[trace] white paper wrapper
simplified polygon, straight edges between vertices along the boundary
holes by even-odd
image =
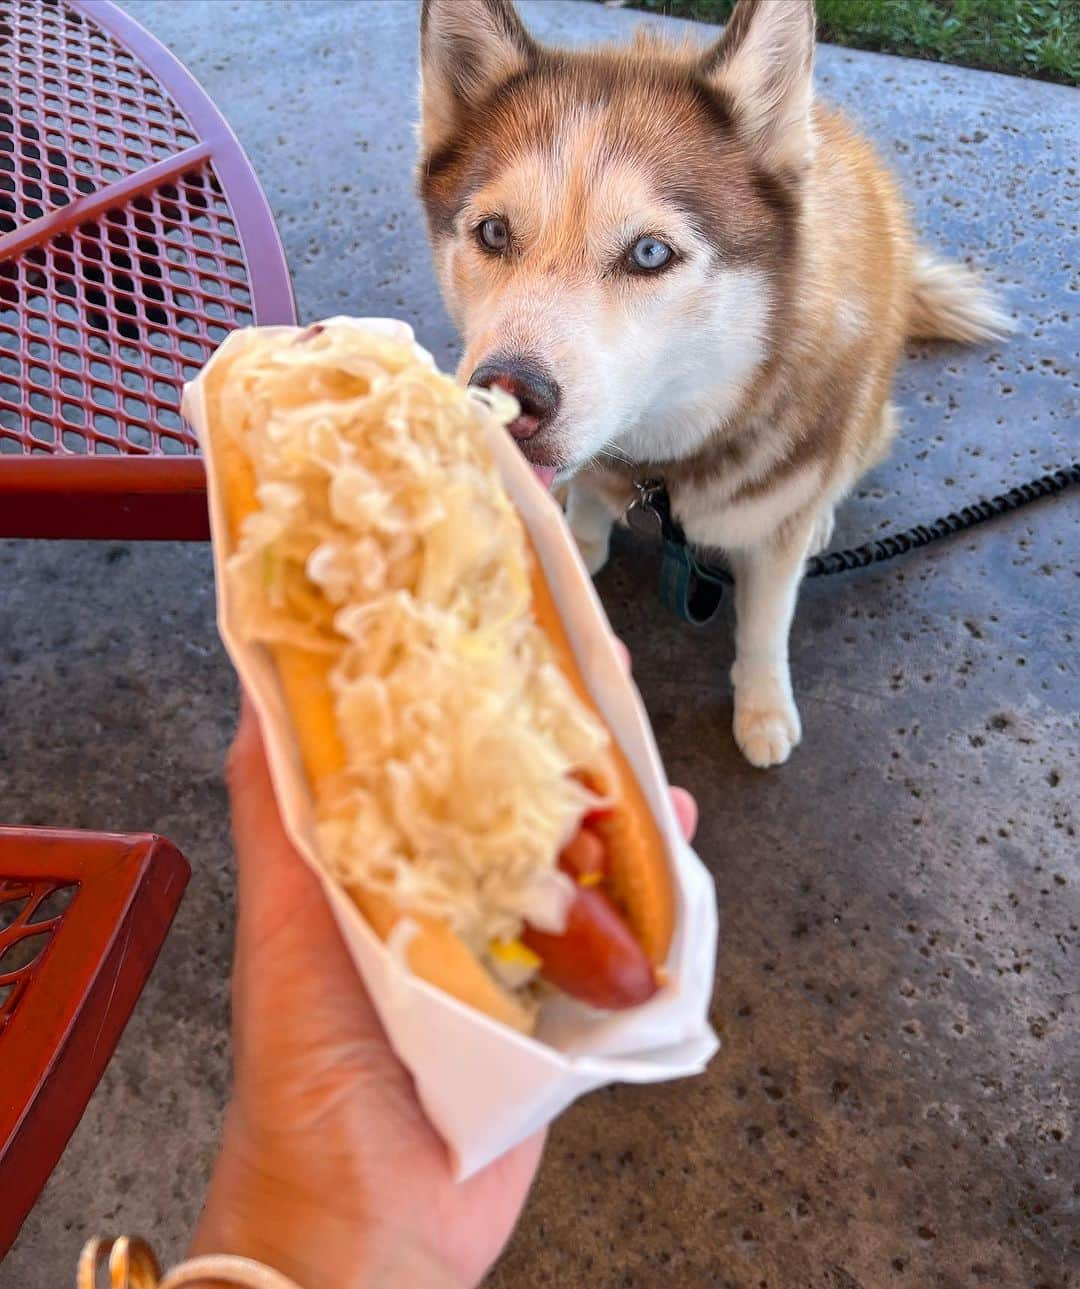
[[[675,876],[677,921],[664,987],[646,1005],[624,1012],[602,1015],[563,998],[544,1005],[535,1037],[526,1037],[499,1024],[413,976],[375,935],[341,887],[320,866],[315,845],[311,800],[272,661],[264,648],[242,641],[232,621],[223,572],[229,551],[223,500],[206,436],[205,401],[199,380],[186,387],[183,412],[200,436],[207,467],[220,635],[258,714],[283,823],[296,848],[319,876],[344,939],[364,979],[395,1051],[412,1072],[425,1111],[453,1153],[458,1180],[464,1180],[560,1113],[581,1094],[611,1082],[658,1082],[701,1072],[719,1044],[706,1019],[713,981],[717,928],[714,885],[708,873],[679,832],[656,747],[636,690],[622,668],[608,622],[559,510],[503,430],[493,425],[491,439],[503,480],[532,537],[588,687],[629,760],[659,821]],[[348,320],[414,344],[411,328],[392,319]],[[431,365],[431,356],[416,346],[416,353]]]

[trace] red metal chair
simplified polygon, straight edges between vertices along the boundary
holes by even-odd
[[[203,540],[209,537],[203,472],[194,436],[179,416],[180,391],[230,329],[251,323],[293,323],[295,314],[286,261],[265,196],[233,133],[207,95],[176,59],[136,23],[106,0],[0,0],[0,537]],[[158,838],[0,828],[0,1194],[0,1258],[5,1253],[80,1117],[152,967],[189,875],[188,865],[171,844]]]
[[[75,1128],[121,1034],[154,963],[191,872],[177,848],[159,837],[0,828],[0,1192],[0,1259],[5,1254]]]

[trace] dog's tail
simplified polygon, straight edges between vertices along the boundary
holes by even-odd
[[[916,249],[913,271],[913,285],[907,333],[911,339],[940,339],[971,343],[1003,338],[1014,331],[1014,325],[1001,309],[990,291],[982,286],[973,272],[962,265],[940,259],[925,249]]]

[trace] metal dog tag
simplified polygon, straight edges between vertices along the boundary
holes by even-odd
[[[663,486],[661,482],[656,480],[647,480],[634,482],[635,496],[627,508],[625,516],[627,523],[631,530],[645,537],[655,539],[660,538],[663,532],[663,519],[654,499]]]

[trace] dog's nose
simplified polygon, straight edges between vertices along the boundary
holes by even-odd
[[[559,406],[560,392],[558,384],[539,364],[527,360],[511,358],[496,358],[482,364],[473,373],[469,381],[470,385],[486,388],[498,387],[511,394],[519,403],[521,414],[507,427],[517,440],[529,440],[553,418]]]

